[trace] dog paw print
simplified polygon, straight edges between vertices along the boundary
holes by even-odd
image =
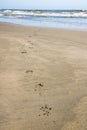
[[[42,115],[47,116],[51,115],[52,107],[49,107],[46,103],[45,106],[40,107],[41,112],[42,110]],[[40,116],[40,115],[39,114],[39,116]]]
[[[20,52],[23,54],[28,53],[25,51]]]
[[[35,88],[35,91],[39,91],[44,87],[43,83],[38,83]]]
[[[33,70],[26,70],[26,73],[33,73]]]

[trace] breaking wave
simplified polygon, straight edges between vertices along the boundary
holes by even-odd
[[[87,18],[87,11],[85,10],[0,10],[0,16],[11,16],[18,17],[33,16],[48,17],[54,17],[69,18]]]

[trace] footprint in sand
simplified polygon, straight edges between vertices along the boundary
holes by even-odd
[[[37,84],[41,87],[45,86],[41,83]]]
[[[28,47],[31,49],[33,49],[33,47]]]
[[[49,107],[46,103],[44,106],[40,107],[40,111],[43,113],[39,114],[39,116],[44,115],[42,116],[47,116],[51,115],[52,107]]]
[[[35,45],[31,42],[30,43],[31,45]]]
[[[35,44],[31,41],[28,41],[31,46],[28,48],[34,48],[32,46]]]
[[[40,92],[39,93],[40,97],[41,96],[43,92],[43,87],[44,87],[43,83],[38,83],[35,87],[34,91]]]
[[[28,53],[25,51],[20,52],[23,54]]]
[[[43,83],[40,83],[36,85],[35,90],[35,91],[39,90],[44,87]]]
[[[25,74],[26,73],[33,73],[33,70],[26,70]]]

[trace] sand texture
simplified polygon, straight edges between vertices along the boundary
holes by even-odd
[[[80,31],[57,29],[51,29],[30,27],[8,24],[4,23],[0,23],[0,130],[87,130],[87,31]]]

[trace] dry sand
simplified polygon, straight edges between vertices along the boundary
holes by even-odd
[[[26,27],[22,26],[3,23],[0,23],[0,130],[87,130],[87,31],[78,31],[58,29],[53,29]]]

